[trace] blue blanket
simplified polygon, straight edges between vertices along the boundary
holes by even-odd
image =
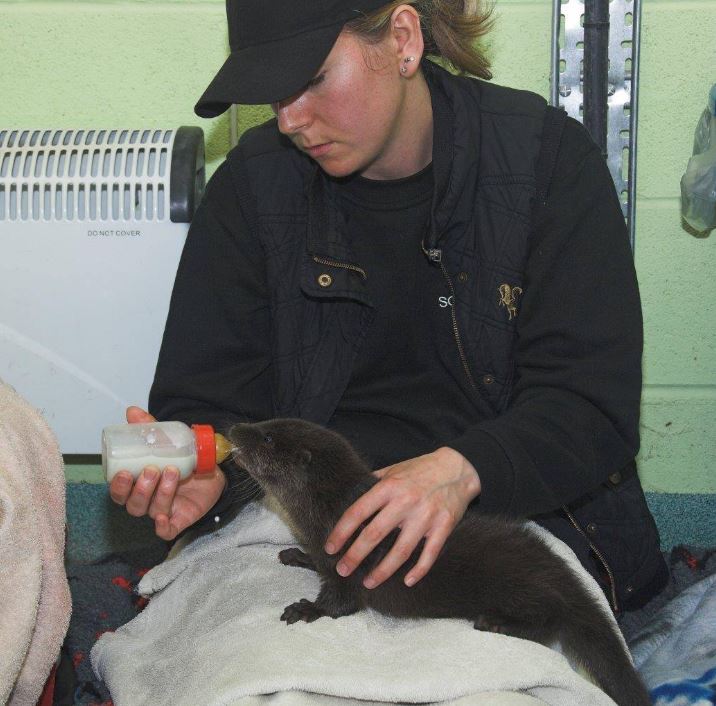
[[[658,612],[630,641],[630,647],[637,667],[649,689],[654,706],[707,706],[716,704],[716,573],[703,579],[688,588],[664,605]]]

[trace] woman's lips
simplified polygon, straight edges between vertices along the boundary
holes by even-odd
[[[332,143],[328,142],[312,146],[305,146],[304,149],[307,154],[313,158],[316,158],[324,155],[331,149]]]

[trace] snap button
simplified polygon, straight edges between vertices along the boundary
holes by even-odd
[[[608,477],[608,480],[614,485],[618,485],[622,480],[622,474],[619,472],[615,472]]]
[[[490,385],[494,383],[494,378],[493,376],[488,374],[483,377],[482,380],[485,385]]]
[[[467,272],[460,272],[457,277],[458,281],[462,283],[466,282],[467,281],[469,276]]]
[[[589,523],[586,528],[586,531],[590,534],[594,535],[597,531],[597,525],[594,523]]]
[[[324,288],[331,286],[332,282],[332,278],[330,274],[324,273],[318,276],[317,281],[320,286]]]

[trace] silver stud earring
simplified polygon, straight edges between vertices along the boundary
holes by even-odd
[[[416,60],[414,56],[410,56],[403,59],[405,65],[406,64],[411,62]],[[402,74],[406,74],[407,72],[407,68],[406,66],[402,66],[400,70]]]

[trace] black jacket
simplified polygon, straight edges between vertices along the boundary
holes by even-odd
[[[431,222],[423,247],[454,293],[454,342],[440,354],[462,366],[457,381],[474,400],[479,413],[462,437],[444,441],[467,457],[479,471],[483,489],[476,509],[533,517],[572,547],[589,571],[603,584],[615,608],[639,604],[660,587],[666,577],[657,531],[645,502],[633,460],[637,452],[641,372],[642,326],[636,278],[620,207],[605,162],[579,122],[567,122],[548,200],[533,223],[534,173],[545,110],[545,100],[535,95],[449,74],[427,62],[425,70],[431,92],[434,120],[433,164],[435,187]],[[374,315],[361,270],[345,239],[333,181],[278,133],[274,120],[247,132],[213,177],[193,222],[178,273],[149,407],[155,416],[225,426],[237,421],[293,416],[327,424],[350,378],[353,361]]]

